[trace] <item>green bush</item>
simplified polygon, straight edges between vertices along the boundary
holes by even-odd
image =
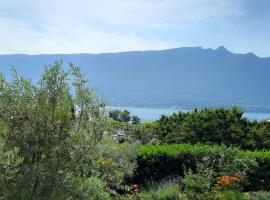
[[[92,170],[96,172],[96,176],[101,178],[108,183],[120,184],[123,182],[124,178],[132,175],[133,171],[136,166],[137,162],[138,149],[140,144],[138,142],[130,143],[123,143],[119,144],[116,140],[109,136],[104,136],[98,145],[95,146],[92,150],[94,155],[92,158],[93,161]]]
[[[270,198],[270,192],[260,191],[256,192],[253,192],[249,193],[249,200],[269,200]]]
[[[208,199],[209,195],[210,197],[211,185],[211,181],[210,181],[208,176],[204,176],[203,174],[197,173],[199,174],[195,174],[190,170],[185,174],[185,178],[183,180],[184,188],[184,192],[185,196],[189,199],[197,200],[204,199]]]
[[[161,154],[165,154],[171,156],[176,156],[180,154],[189,153],[196,155],[203,154],[212,154],[210,153],[217,154],[222,153],[224,150],[224,146],[216,145],[196,144],[195,145],[189,144],[170,144],[154,145],[149,144],[141,146],[140,151],[140,155],[145,157],[153,155]],[[244,150],[240,150],[237,148],[227,148],[238,152],[237,153],[242,157],[257,158],[269,158],[270,156],[270,151],[266,150],[256,151]]]
[[[141,196],[143,199],[148,200],[180,200],[182,195],[180,193],[179,186],[176,184],[172,182],[167,182],[167,183],[160,185],[156,186],[152,186],[149,190],[142,193]]]
[[[65,193],[60,191],[54,196],[53,194],[52,199],[75,199],[73,200],[80,199],[95,200],[99,199],[106,200],[110,200],[111,198],[109,193],[104,189],[106,184],[102,179],[95,177],[91,177],[87,178],[87,177],[83,178],[83,177],[74,176],[72,174],[68,175],[67,174],[67,179],[70,189],[67,189]]]
[[[242,149],[248,149],[252,150],[259,149],[269,149],[270,147],[269,129],[264,121],[250,121],[243,116],[244,111],[235,106],[229,109],[221,108],[207,108],[199,110],[195,109],[196,110],[187,113],[181,112],[175,113],[170,116],[163,116],[157,121],[157,125],[153,133],[162,144],[187,143],[196,144],[198,143],[223,145],[238,147]]]
[[[39,82],[35,85],[30,81],[20,76],[14,71],[14,78],[9,82],[5,80],[4,76],[0,74],[0,199],[109,199],[108,194],[105,190],[105,186],[109,180],[119,184],[126,175],[130,174],[135,166],[138,144],[119,144],[103,136],[108,127],[107,112],[104,102],[97,97],[92,89],[88,87],[86,79],[79,69],[71,64],[69,72],[64,70],[60,61],[46,68]]]
[[[226,191],[216,194],[215,199],[218,200],[250,200],[247,194],[241,192],[237,190],[232,190],[230,191]]]
[[[236,148],[227,148],[223,146],[200,145],[180,144],[173,144],[171,145],[145,145],[141,146],[138,161],[138,166],[134,174],[133,181],[137,183],[141,183],[145,184],[147,180],[159,181],[169,176],[179,176],[184,177],[184,173],[190,169],[195,172],[198,164],[203,162],[207,158],[210,165],[216,173],[217,172],[216,176],[228,175],[232,175],[241,171],[243,176],[247,177],[247,182],[243,185],[245,190],[266,190],[270,189],[270,151],[255,151],[253,152],[240,150]]]
[[[159,144],[159,141],[154,134],[155,126],[156,128],[157,124],[156,122],[143,122],[145,123],[137,124],[131,124],[133,125],[126,124],[126,126],[122,128],[125,132],[132,140],[139,141],[143,144]]]

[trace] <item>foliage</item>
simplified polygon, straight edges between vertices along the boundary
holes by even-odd
[[[193,173],[190,169],[185,175],[185,178],[183,179],[184,187],[185,187],[184,190],[185,196],[189,199],[199,200],[202,199],[208,199],[209,193],[210,195],[211,186],[211,182],[208,177],[198,173],[198,174]]]
[[[253,192],[249,193],[249,200],[269,200],[270,198],[270,194],[269,192],[261,191],[256,191],[258,192]]]
[[[243,156],[238,149],[234,148],[227,148],[220,152],[218,158],[213,162],[214,161],[209,162],[209,166],[213,166],[213,164],[215,165],[219,172],[218,176],[233,176],[237,175],[239,179],[241,176],[241,183],[247,182],[246,181],[246,177],[249,173],[253,172],[258,169],[258,164],[256,160],[253,157]]]
[[[228,190],[229,189],[233,189],[235,188],[240,189],[240,186],[243,181],[244,181],[244,177],[239,173],[237,173],[233,175],[226,175],[218,177],[217,183],[215,184],[214,189],[216,191],[224,190],[224,189]]]
[[[122,182],[126,176],[131,176],[135,167],[137,163],[137,158],[139,146],[140,145],[138,142],[132,143],[122,143],[120,144],[115,140],[108,136],[105,136],[99,144],[93,150],[94,154],[92,158],[95,162],[92,170],[97,172],[96,176],[100,177],[107,182],[118,184],[122,183]]]
[[[160,154],[164,154],[172,156],[176,156],[180,154],[188,153],[197,154],[211,154],[211,153],[215,154],[224,153],[224,146],[215,145],[195,144],[197,145],[185,144],[169,144],[155,145],[147,144],[140,147],[140,155],[143,156],[147,157],[148,156]],[[237,154],[239,157],[258,158],[262,159],[265,158],[269,158],[270,156],[270,151],[265,150],[259,151],[239,150],[238,148],[234,148],[228,147],[227,150],[230,150],[230,153],[233,155]]]
[[[95,200],[99,199],[106,200],[112,199],[111,198],[109,194],[104,188],[105,183],[102,179],[95,177],[90,177],[88,178],[75,176],[71,174],[68,174],[67,177],[71,188],[66,191],[66,193],[61,193],[61,191],[58,193],[52,196],[52,199],[75,199],[73,200],[80,199]]]
[[[14,69],[13,74],[14,79],[10,82],[6,81],[3,75],[0,76],[0,199],[109,199],[108,193],[103,189],[108,181],[121,182],[126,174],[130,174],[135,166],[135,156],[138,145],[126,144],[120,145],[104,136],[108,128],[105,105],[100,99],[95,96],[94,91],[87,86],[87,81],[78,68],[71,64],[69,72],[62,69],[62,62],[58,62],[47,67],[37,85],[33,85],[31,81],[19,76]]]
[[[121,111],[116,109],[109,111],[109,117],[116,121],[121,121],[120,117],[121,113]]]
[[[120,122],[113,119],[111,121],[110,119],[110,124],[112,129],[123,129],[124,128],[124,124]]]
[[[134,115],[133,115],[131,119],[132,124],[135,125],[140,124],[140,118],[138,116]]]
[[[265,122],[251,121],[243,117],[244,111],[235,106],[230,109],[220,108],[215,109],[207,108],[200,110],[195,109],[194,111],[186,113],[182,112],[176,113],[170,116],[163,116],[157,121],[158,125],[154,131],[154,133],[161,142],[162,143],[167,143],[171,144],[176,143],[186,143],[195,144],[199,143],[208,144],[223,144],[227,146],[232,146],[250,150],[261,149],[270,149],[270,132]]]
[[[183,198],[181,198],[181,194],[179,188],[179,187],[176,183],[172,182],[168,182],[161,185],[155,186],[153,186],[148,190],[142,193],[142,199],[149,200],[179,200]]]
[[[257,158],[258,166],[257,170],[248,173],[249,178],[249,182],[253,184],[249,184],[246,188],[248,191],[252,191],[265,190],[270,191],[270,157],[266,157],[268,158]]]
[[[156,126],[156,123],[154,122],[145,122],[140,124],[134,125],[128,125],[125,127],[123,129],[130,138],[135,141],[139,141],[143,144],[158,144],[159,142],[159,141],[155,136],[153,133],[154,130]]]
[[[248,158],[245,160],[239,158],[239,154],[233,149],[228,148],[223,150],[224,153],[217,156],[213,158],[208,157],[203,157],[202,161],[197,163],[197,167],[195,173],[190,170],[186,173],[183,180],[184,186],[184,192],[185,196],[189,199],[247,199],[244,194],[240,192],[242,188],[241,187],[243,183],[247,177],[247,172],[252,171],[258,165],[254,159]]]
[[[131,119],[130,112],[126,110],[125,109],[122,113],[121,111],[120,118],[122,122],[127,122],[125,123],[130,122]]]
[[[228,190],[230,191],[225,191],[217,194],[215,197],[216,200],[249,200],[249,196],[248,198],[247,194],[243,193],[238,190]]]
[[[270,167],[269,162],[265,162],[268,158],[269,152],[254,152],[253,156],[249,150],[248,152],[234,148],[221,146],[199,145],[180,144],[176,145],[145,145],[141,146],[138,161],[138,166],[135,172],[134,181],[143,183],[147,180],[159,181],[169,176],[180,176],[184,177],[185,171],[191,170],[197,173],[199,168],[203,167],[202,171],[206,172],[212,177],[211,186],[215,184],[219,176],[231,176],[239,172],[244,178],[243,184],[241,184],[244,188],[254,190],[261,189],[265,189],[269,186],[265,182],[268,182],[270,176],[267,170]],[[265,180],[264,182],[260,180]]]
[[[110,111],[109,112],[109,117],[116,121],[121,122],[127,123],[131,121],[133,125],[134,124],[139,124],[140,122],[140,118],[136,116],[132,116],[131,118],[130,112],[127,110],[122,111],[117,109],[115,109]]]
[[[243,117],[243,111],[236,107],[229,109],[225,108],[196,110],[189,113],[176,113],[169,117],[162,116],[159,121],[140,123],[140,119],[136,116],[131,116],[128,111],[113,110],[109,112],[109,120],[104,104],[87,85],[87,81],[79,69],[70,63],[70,71],[63,70],[61,61],[46,68],[38,84],[34,85],[30,81],[20,76],[13,70],[14,79],[10,82],[5,81],[4,75],[0,75],[0,199],[111,199],[110,193],[104,188],[108,183],[121,184],[128,182],[140,183],[144,184],[150,181],[158,182],[172,176],[183,177],[184,188],[180,192],[178,183],[170,182],[153,187],[141,194],[126,196],[126,199],[184,199],[244,199],[248,197],[252,199],[266,199],[269,194],[261,192],[248,195],[239,192],[242,188],[250,190],[270,190],[270,151],[265,149],[270,148],[269,130],[264,122],[249,121]],[[115,130],[123,130],[127,138],[121,144],[109,136]],[[185,142],[190,144],[170,144]]]

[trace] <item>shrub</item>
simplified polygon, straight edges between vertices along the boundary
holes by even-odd
[[[141,146],[140,151],[140,155],[146,157],[151,155],[164,154],[171,156],[176,156],[180,154],[189,153],[191,153],[195,155],[215,153],[216,154],[225,152],[224,151],[224,146],[215,145],[197,144],[193,145],[189,144],[172,144],[154,145],[149,144]],[[226,148],[233,151],[241,157],[256,158],[270,158],[270,151],[265,150],[257,151],[244,150],[240,150],[237,148]]]
[[[269,200],[270,198],[270,193],[268,192],[263,191],[259,191],[257,192],[253,192],[249,193],[249,200]]]
[[[106,200],[110,200],[111,198],[109,193],[105,190],[104,190],[106,183],[99,178],[95,177],[91,177],[87,178],[87,177],[82,178],[84,177],[73,176],[72,174],[68,174],[70,175],[67,175],[67,183],[70,188],[70,189],[65,190],[68,192],[63,192],[55,193],[57,194],[51,198],[54,199],[80,199],[95,200],[99,199]]]
[[[93,90],[87,86],[87,81],[79,69],[71,64],[69,72],[62,69],[62,62],[57,62],[53,65],[46,68],[38,84],[34,85],[29,81],[20,76],[14,71],[14,78],[11,82],[7,82],[4,77],[0,74],[0,199],[109,199],[108,195],[103,188],[108,181],[121,182],[126,174],[130,174],[135,165],[135,155],[132,151],[139,147],[127,144],[119,145],[115,143],[109,144],[104,135],[108,127],[105,105],[95,94]]]
[[[231,189],[240,189],[240,186],[243,181],[244,181],[244,177],[239,173],[234,174],[236,175],[227,176],[223,176],[219,177],[217,182],[214,187],[214,190],[217,191],[223,190],[226,189],[226,190]]]
[[[128,126],[124,127],[124,130],[128,136],[132,139],[136,141],[140,141],[143,144],[158,144],[159,142],[159,141],[155,136],[153,133],[155,128],[157,125],[157,123],[155,122],[145,122],[140,124],[126,125]]]
[[[145,180],[149,180],[158,181],[169,176],[184,176],[184,172],[190,169],[195,173],[198,164],[203,163],[207,168],[211,169],[216,173],[213,178],[217,178],[220,176],[226,175],[230,176],[239,173],[244,177],[246,181],[252,182],[252,184],[244,183],[244,189],[258,190],[259,189],[266,189],[270,186],[264,182],[269,182],[270,173],[269,175],[270,162],[268,157],[270,155],[270,151],[256,151],[252,153],[251,151],[243,151],[236,148],[227,148],[223,146],[197,145],[183,144],[176,144],[172,145],[145,145],[141,146],[138,161],[138,166],[135,172],[133,181],[137,183],[145,183]]]
[[[93,163],[92,170],[96,171],[96,176],[100,177],[108,183],[121,184],[126,177],[132,175],[133,171],[136,166],[137,162],[138,149],[140,144],[138,142],[130,143],[123,143],[119,144],[116,140],[109,136],[104,136],[100,143],[92,150],[93,152],[92,160],[94,161]]]
[[[249,198],[246,194],[241,192],[238,190],[228,190],[230,191],[225,191],[217,194],[215,197],[216,200],[249,200]]]
[[[195,144],[198,143],[212,144],[238,147],[242,149],[248,149],[252,150],[259,149],[270,149],[269,129],[264,121],[250,121],[243,116],[244,111],[235,106],[229,109],[222,108],[207,108],[199,110],[195,109],[196,110],[187,113],[181,112],[175,113],[170,116],[163,116],[157,121],[157,125],[154,131],[155,134],[162,144],[187,143]]]
[[[148,200],[180,200],[182,195],[180,193],[179,186],[176,184],[172,182],[169,182],[162,185],[156,186],[152,186],[149,190],[142,193],[141,195],[143,199]]]
[[[190,170],[185,174],[185,178],[183,180],[184,186],[184,190],[185,196],[189,199],[199,200],[202,199],[207,199],[207,198],[209,195],[211,188],[211,182],[207,176],[204,176],[200,174],[195,174]]]
[[[263,158],[256,158],[257,163],[258,162],[258,169],[248,173],[249,181],[251,184],[247,185],[246,190],[251,191],[265,190],[268,191],[270,190],[270,157],[267,157]]]

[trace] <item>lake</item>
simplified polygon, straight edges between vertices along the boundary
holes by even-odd
[[[164,108],[149,108],[131,107],[112,107],[112,109],[126,110],[130,111],[131,115],[137,115],[141,120],[142,121],[153,121],[159,119],[161,115],[170,115],[176,112],[180,111],[187,112],[191,110],[176,109]],[[257,120],[270,119],[270,113],[264,113],[250,112],[246,112],[245,111],[244,116],[251,120]]]

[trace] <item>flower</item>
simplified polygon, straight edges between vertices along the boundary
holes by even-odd
[[[233,184],[236,184],[237,187],[239,187],[239,185],[242,181],[243,183],[244,178],[240,173],[236,173],[236,174],[230,176],[226,175],[224,176],[218,177],[218,180],[214,187],[214,190],[217,191],[222,189],[223,188]]]

